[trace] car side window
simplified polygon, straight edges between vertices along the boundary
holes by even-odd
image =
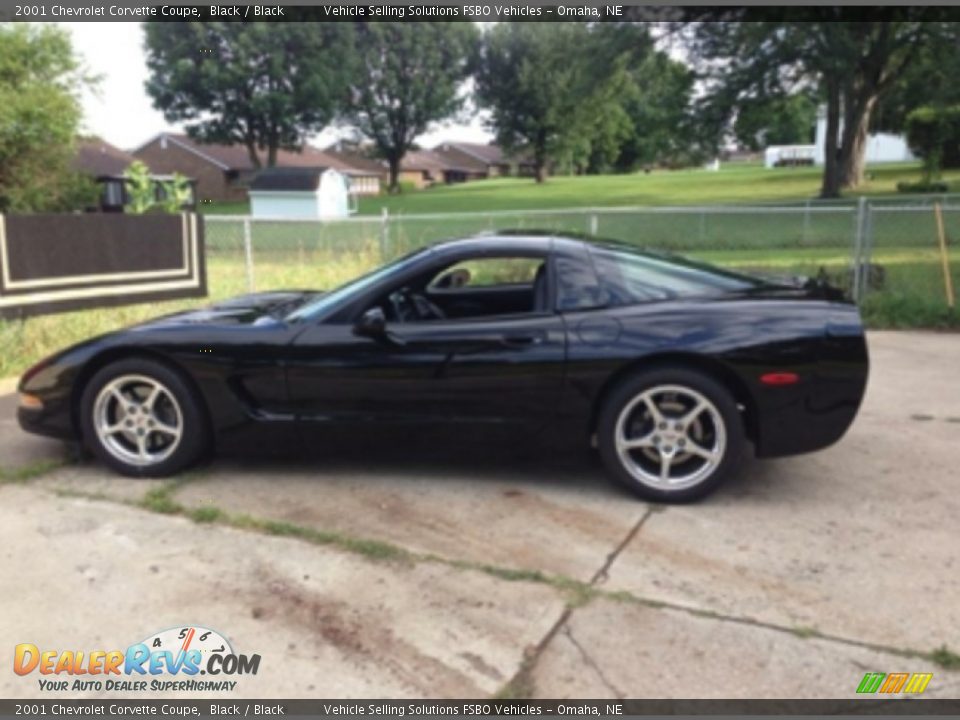
[[[552,308],[546,255],[506,255],[466,258],[438,269],[389,292],[377,305],[382,308],[388,322],[410,323],[432,321],[466,320],[549,312]]]
[[[528,285],[533,283],[537,271],[543,262],[543,258],[529,257],[491,257],[467,260],[459,263],[438,273],[429,284],[430,289],[437,290],[468,288],[488,288],[507,285]]]
[[[557,289],[558,299],[557,306],[560,311],[577,311],[607,306],[607,298],[600,284],[591,260],[585,250],[572,255],[558,255],[555,264],[557,271]]]
[[[601,286],[611,305],[620,305],[701,296],[748,289],[756,286],[759,281],[681,258],[666,258],[636,250],[593,247],[590,254]]]

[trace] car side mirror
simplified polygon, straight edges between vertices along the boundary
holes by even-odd
[[[387,335],[386,318],[382,307],[376,306],[369,309],[360,317],[355,326],[355,333],[359,335],[374,338],[383,338]]]

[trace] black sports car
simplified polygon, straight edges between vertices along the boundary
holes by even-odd
[[[168,316],[84,342],[36,364],[21,378],[19,420],[27,431],[82,441],[111,468],[132,476],[165,476],[184,469],[219,442],[264,426],[295,428],[404,423],[544,427],[595,444],[610,475],[647,499],[683,501],[703,496],[731,474],[749,439],[759,457],[780,456],[822,449],[838,440],[853,421],[864,393],[869,361],[858,309],[824,283],[765,280],[615,243],[590,242],[567,236],[504,233],[447,242],[416,251],[332,291],[259,293]]]

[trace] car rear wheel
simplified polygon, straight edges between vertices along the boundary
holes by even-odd
[[[189,466],[199,458],[208,444],[205,419],[189,387],[179,374],[161,363],[145,359],[127,359],[112,364],[98,371],[85,388],[81,402],[81,418],[84,442],[103,462],[120,473],[135,477],[161,477],[173,474]]]
[[[742,454],[745,440],[742,421],[734,399],[725,387],[706,374],[686,369],[658,369],[639,373],[620,384],[607,399],[599,414],[598,441],[601,456],[610,476],[644,499],[666,502],[685,502],[701,498],[716,489],[733,471]]]

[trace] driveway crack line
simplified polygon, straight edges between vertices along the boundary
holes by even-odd
[[[636,536],[646,522],[654,513],[653,508],[648,508],[628,532],[618,545],[608,554],[603,565],[592,577],[589,584],[593,586],[606,581],[609,575],[609,571],[613,564],[622,552]]]
[[[574,636],[568,624],[563,629],[563,633],[577,650],[586,664],[592,669],[603,684],[617,699],[622,699],[626,696],[608,679],[599,665]]]

